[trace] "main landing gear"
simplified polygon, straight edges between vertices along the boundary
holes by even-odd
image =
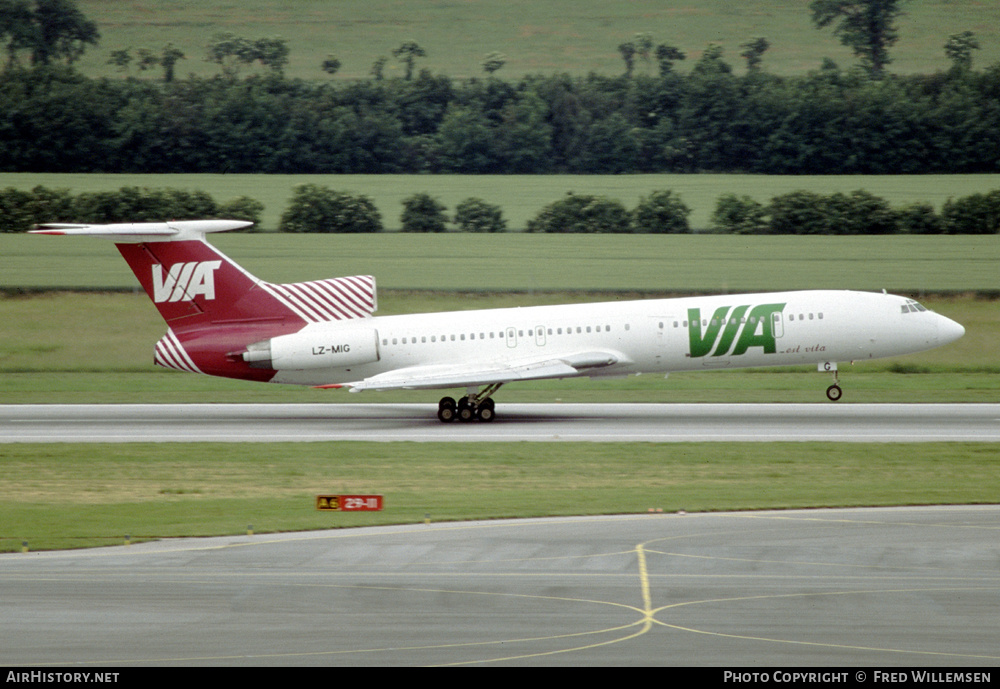
[[[496,383],[486,387],[483,391],[477,393],[474,388],[470,388],[468,394],[456,401],[453,397],[445,397],[440,400],[437,416],[441,422],[448,423],[457,419],[463,422],[470,422],[474,420],[485,422],[492,422],[495,417],[495,403],[490,396],[501,387],[502,383]]]

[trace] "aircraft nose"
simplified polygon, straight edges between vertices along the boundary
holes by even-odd
[[[965,328],[960,324],[946,317],[939,315],[939,319],[937,324],[938,338],[938,343],[942,345],[952,342],[962,337],[965,333]]]

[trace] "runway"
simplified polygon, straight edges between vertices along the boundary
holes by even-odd
[[[1000,628],[995,621],[1000,582],[1000,506],[955,506],[876,509],[620,516],[433,524],[171,541],[80,551],[0,555],[0,609],[4,621],[0,665],[24,667],[50,665],[95,670],[110,666],[307,665],[565,665],[570,666],[707,665],[739,668],[940,666],[995,667],[1000,659]]]
[[[494,423],[441,423],[435,418],[436,406],[421,404],[166,404],[162,405],[0,405],[0,442],[294,442],[347,440],[500,442],[509,441],[665,442],[744,441],[925,442],[934,441],[1000,442],[1000,404],[499,404]]]

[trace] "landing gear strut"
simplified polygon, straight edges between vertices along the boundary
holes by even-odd
[[[843,392],[839,384],[839,380],[837,366],[836,362],[827,362],[819,364],[819,370],[833,373],[833,385],[829,386],[826,391],[826,395],[830,401],[838,401],[842,396]]]
[[[475,388],[470,388],[468,394],[456,401],[453,397],[445,397],[440,400],[437,416],[441,422],[448,423],[457,419],[463,422],[470,422],[474,420],[485,422],[492,422],[495,417],[495,403],[490,397],[501,387],[502,383],[493,383],[477,393]]]

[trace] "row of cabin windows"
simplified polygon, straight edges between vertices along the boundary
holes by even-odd
[[[822,312],[817,313],[799,314],[788,314],[787,318],[790,321],[800,320],[800,321],[817,319],[822,320],[824,316]],[[686,320],[682,321],[673,321],[673,328],[684,327],[688,327],[689,321]],[[758,321],[762,321],[764,318],[752,317],[749,319],[750,325],[755,325]],[[711,325],[715,326],[720,324],[718,319],[711,319]],[[702,326],[709,326],[709,319],[702,319]],[[744,317],[738,320],[742,324],[748,323],[748,319]],[[736,318],[730,318],[729,323],[734,325],[738,322]],[[780,314],[774,314],[774,321],[778,321]],[[660,322],[660,329],[664,325]]]
[[[505,339],[508,335],[507,331],[491,331],[487,333],[483,332],[475,333],[463,333],[438,336],[434,335],[428,335],[397,338],[391,338],[391,344],[417,344],[419,339],[420,344],[453,341]],[[549,335],[578,334],[598,332],[611,332],[611,325],[601,326],[584,326],[549,328],[545,329],[540,326],[536,328],[530,328],[526,331],[522,329],[517,330],[517,337],[522,338],[527,334],[528,337],[533,337],[547,333]],[[382,342],[383,346],[389,346],[390,338],[383,338]],[[629,331],[629,325],[625,324],[625,329]]]

